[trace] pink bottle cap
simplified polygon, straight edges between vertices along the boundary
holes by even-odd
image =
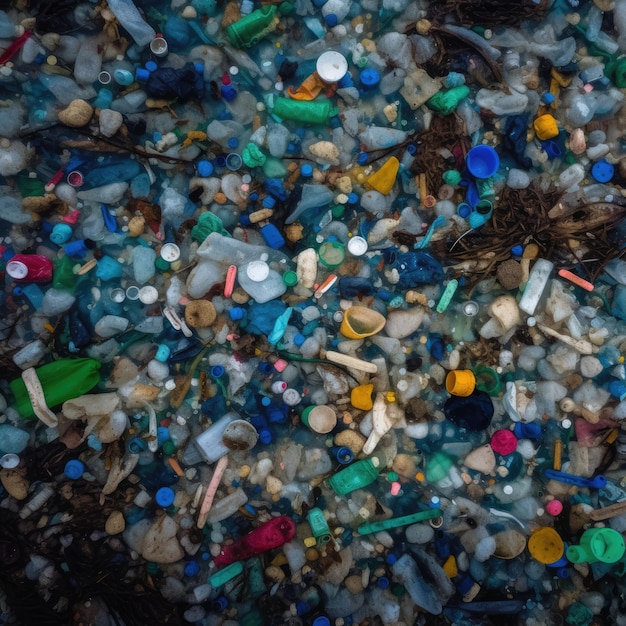
[[[517,438],[510,430],[502,429],[493,433],[490,443],[493,450],[499,454],[506,455],[513,453],[517,447]]]
[[[555,499],[551,501],[546,504],[545,508],[548,513],[553,516],[558,516],[563,510],[563,505],[560,501]]]

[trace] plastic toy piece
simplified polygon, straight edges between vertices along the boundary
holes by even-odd
[[[380,531],[403,526],[440,517],[443,514],[441,509],[436,508],[396,518],[392,518],[385,520],[363,524],[358,527],[358,533],[362,535],[379,532]]]
[[[544,473],[547,478],[574,485],[581,487],[601,489],[607,485],[607,478],[603,475],[598,475],[592,479],[588,479],[552,469],[547,469]]]
[[[585,531],[581,537],[579,546],[568,546],[566,553],[567,559],[574,563],[579,563],[584,562],[591,563],[600,562],[610,564],[615,563],[621,559],[626,550],[626,545],[623,538],[619,532],[610,528],[592,528]]]
[[[282,516],[269,520],[234,543],[223,547],[219,555],[215,558],[214,562],[217,567],[222,567],[237,561],[241,561],[279,547],[289,541],[295,536],[296,528],[294,521],[289,516]]]

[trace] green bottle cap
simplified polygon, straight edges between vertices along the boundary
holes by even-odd
[[[298,283],[298,279],[297,275],[295,271],[289,270],[282,275],[282,279],[284,284],[289,287],[293,287]]]

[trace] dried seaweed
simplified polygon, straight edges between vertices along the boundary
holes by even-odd
[[[438,21],[447,15],[452,14],[456,15],[461,23],[466,24],[486,26],[517,26],[525,20],[532,20],[539,21],[545,17],[548,4],[547,0],[542,0],[538,3],[531,0],[447,0],[443,2],[434,2],[429,5],[430,13],[429,18]]]

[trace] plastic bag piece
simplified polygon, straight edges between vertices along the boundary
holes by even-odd
[[[483,431],[490,425],[494,412],[493,404],[490,397],[487,393],[478,390],[466,397],[454,396],[448,399],[444,405],[444,413],[447,418],[461,428],[475,432]]]
[[[527,170],[532,167],[532,162],[530,158],[525,156],[527,131],[528,127],[528,114],[507,117],[502,138],[502,144],[504,148],[513,154],[517,162],[523,169]]]
[[[398,283],[398,287],[402,289],[407,289],[415,287],[421,284],[440,284],[444,277],[444,271],[442,265],[435,259],[427,253],[419,252],[409,252],[398,255],[395,248],[387,248],[383,253],[388,266],[392,269],[396,269],[400,276]]]
[[[146,92],[150,97],[166,99],[178,98],[182,103],[192,98],[202,98],[205,91],[205,85],[203,79],[202,72],[199,72],[195,64],[188,62],[181,69],[167,68],[157,69],[151,73],[146,86]]]

